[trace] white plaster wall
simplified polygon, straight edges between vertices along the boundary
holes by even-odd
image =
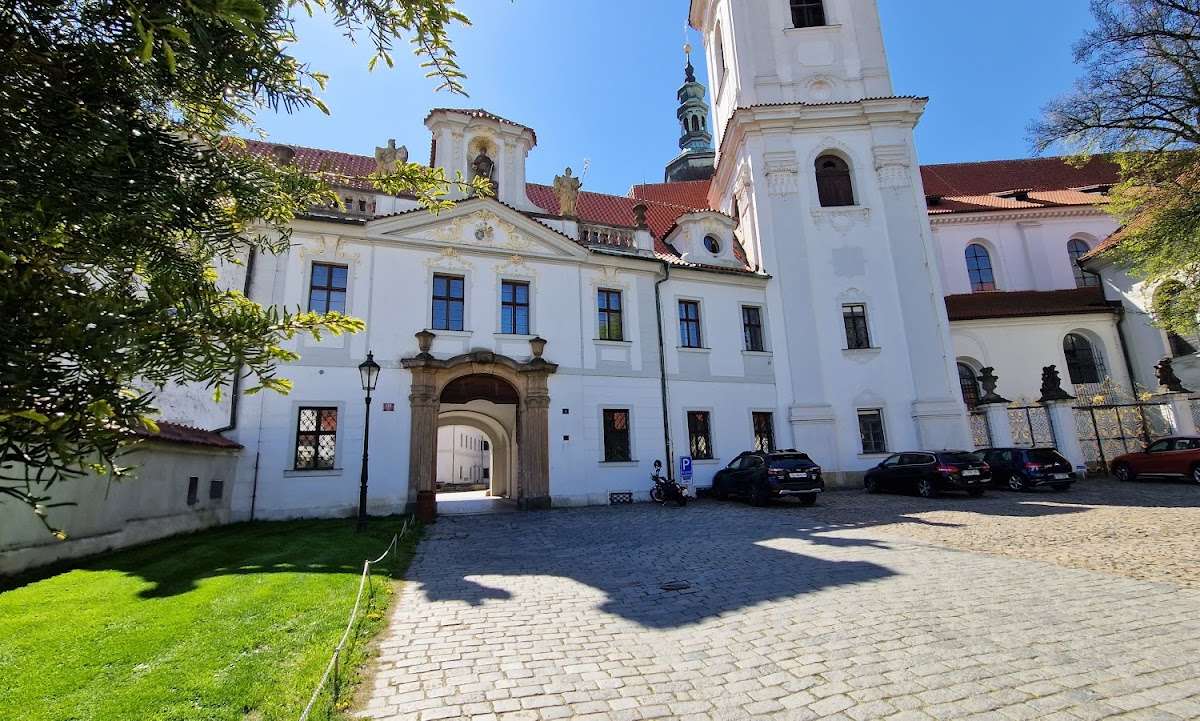
[[[966,248],[976,241],[989,250],[998,291],[1044,291],[1076,288],[1076,283],[1066,245],[1071,238],[1080,238],[1092,247],[1116,230],[1117,225],[1113,218],[1097,208],[1082,209],[956,215],[952,217],[933,216],[931,220],[940,258],[941,279],[947,294],[963,294],[972,292],[965,259]]]
[[[1129,376],[1121,351],[1115,315],[1093,314],[1010,319],[993,319],[952,322],[952,333],[956,358],[967,362],[976,368],[992,365],[998,378],[997,393],[1011,400],[1036,401],[1040,395],[1041,371],[1044,366],[1055,364],[1062,379],[1064,389],[1072,393],[1062,342],[1067,333],[1079,332],[1089,338],[1100,353],[1110,376],[1122,388],[1129,389]]]
[[[471,483],[488,484],[490,479],[483,474],[484,469],[490,469],[491,450],[482,446],[486,441],[490,447],[489,437],[481,431],[465,426],[443,426],[438,428],[437,474],[436,481],[440,483],[462,484]]]
[[[54,503],[69,502],[77,505],[49,508],[50,525],[67,531],[66,541],[56,540],[22,503],[0,502],[0,575],[10,574],[63,559],[86,556],[227,522],[236,469],[236,452],[171,444],[146,442],[123,458],[125,464],[137,467],[134,475],[119,481],[90,475],[57,483],[52,489]],[[188,482],[191,476],[198,477],[198,500],[193,506],[187,503]],[[214,480],[224,481],[223,493],[219,499],[210,499],[210,483]]]

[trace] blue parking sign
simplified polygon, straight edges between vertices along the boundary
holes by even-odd
[[[681,456],[679,460],[680,472],[680,479],[685,482],[692,480],[692,458],[689,456]]]

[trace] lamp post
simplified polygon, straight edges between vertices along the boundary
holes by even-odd
[[[381,367],[373,360],[373,352],[369,351],[366,360],[358,366],[362,387],[365,393],[365,417],[362,460],[360,478],[360,486],[357,531],[366,529],[367,519],[368,457],[371,392],[375,389]]]

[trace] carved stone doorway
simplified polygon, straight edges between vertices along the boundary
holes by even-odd
[[[436,497],[437,431],[443,403],[455,411],[481,411],[494,406],[516,408],[509,431],[516,454],[515,468],[508,482],[508,494],[523,510],[550,507],[548,416],[549,401],[548,378],[558,367],[541,358],[546,342],[538,337],[530,341],[532,356],[525,362],[484,350],[478,350],[446,359],[438,359],[429,352],[435,335],[427,330],[416,334],[421,352],[415,356],[402,359],[402,366],[412,372],[409,489],[410,503],[415,500],[417,515],[427,523],[436,518]]]

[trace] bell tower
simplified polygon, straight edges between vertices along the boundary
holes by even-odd
[[[690,57],[692,48],[690,44],[684,44],[686,58],[685,81],[676,93],[679,103],[677,115],[682,131],[679,143],[682,152],[665,167],[664,182],[708,179],[714,172],[715,153],[708,125],[708,107],[705,101],[705,86],[696,80]]]
[[[749,257],[770,276],[767,311],[782,415],[789,421],[794,447],[824,456],[822,463],[851,481],[888,451],[909,448],[971,448],[971,438],[957,383],[949,326],[912,135],[927,99],[894,96],[875,0],[692,0],[689,21],[703,35],[714,102],[714,126],[719,156],[709,195],[710,206],[738,217],[737,234]]]

